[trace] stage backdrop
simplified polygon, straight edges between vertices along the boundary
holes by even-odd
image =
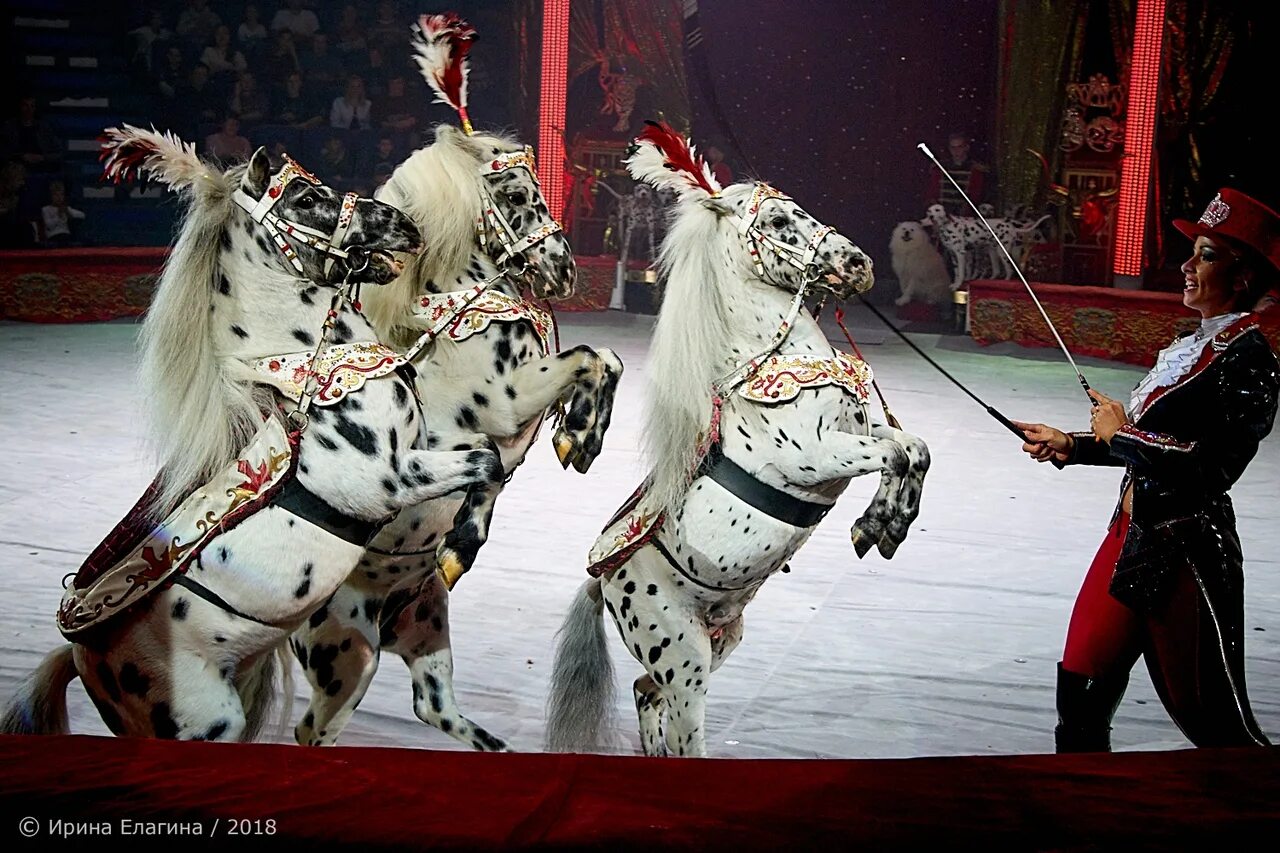
[[[923,216],[930,163],[915,146],[922,141],[941,157],[949,131],[963,130],[975,135],[974,155],[990,163],[992,155],[996,69],[997,0],[907,0],[876,4],[829,0],[782,4],[769,0],[698,0],[697,10],[706,60],[722,113],[742,149],[730,166],[767,180],[791,195],[811,213],[833,225],[869,253],[883,272],[890,273],[888,242],[896,222]],[[728,148],[703,93],[693,91],[695,136]]]

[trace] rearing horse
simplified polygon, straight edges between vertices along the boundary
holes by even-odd
[[[817,289],[843,300],[873,286],[872,260],[846,238],[815,220],[787,196],[762,183],[740,183],[721,189],[685,140],[665,126],[650,125],[627,163],[633,177],[676,190],[679,198],[658,259],[668,282],[651,349],[651,375],[645,437],[652,474],[606,528],[590,554],[592,578],[581,588],[561,629],[549,697],[547,743],[553,751],[601,750],[613,707],[614,680],[600,614],[607,608],[628,650],[647,671],[633,685],[642,743],[646,755],[705,755],[705,699],[711,674],[743,638],[743,610],[769,576],[787,564],[854,477],[879,472],[881,486],[851,532],[859,558],[874,544],[886,558],[893,555],[916,516],[929,457],[922,440],[871,420],[867,406],[871,372],[866,363],[833,349],[803,300]]]

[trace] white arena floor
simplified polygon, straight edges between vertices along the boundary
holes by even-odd
[[[850,324],[901,422],[928,442],[933,458],[920,517],[892,562],[873,552],[859,562],[849,545],[848,528],[874,492],[875,479],[857,480],[792,563],[792,572],[771,578],[747,611],[745,641],[710,683],[707,747],[714,757],[847,758],[1052,752],[1055,669],[1074,595],[1109,520],[1120,475],[1118,469],[1056,469],[1027,460],[1014,438],[867,314],[857,309]],[[0,356],[6,381],[0,408],[0,645],[0,698],[61,639],[53,623],[62,583],[134,502],[154,473],[142,455],[133,362],[135,323],[75,325],[0,324]],[[604,453],[586,477],[559,469],[546,430],[498,503],[491,540],[453,595],[452,618],[458,697],[467,713],[522,751],[539,750],[555,631],[584,574],[584,558],[599,529],[643,475],[637,451],[651,317],[615,313],[561,314],[563,343],[613,346],[627,364]],[[1280,439],[1271,437],[1233,492],[1246,558],[1247,684],[1259,722],[1273,739],[1280,738],[1280,531],[1272,514],[1280,471]],[[1089,410],[1074,377],[1057,351],[1029,351],[1010,345],[983,349],[961,335],[919,335],[916,342],[979,395],[1010,417],[1083,429]],[[340,743],[459,750],[461,745],[412,716],[407,670],[388,656]],[[1176,749],[1189,745],[1166,716],[1140,663],[1115,721],[1114,743],[1118,750]],[[1094,387],[1113,396],[1127,395],[1142,370],[1083,358],[1080,365]],[[78,682],[70,687],[73,732],[107,735]],[[639,670],[611,633],[621,689]],[[636,747],[629,688],[618,691],[625,737]],[[306,707],[301,674],[289,729]]]

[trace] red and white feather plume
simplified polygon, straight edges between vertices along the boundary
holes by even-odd
[[[665,123],[646,121],[646,127],[634,141],[636,148],[626,161],[628,171],[634,179],[647,182],[659,188],[673,189],[679,197],[713,197],[719,195],[721,188],[713,176],[709,166],[697,155],[695,147],[689,140]]]
[[[126,124],[119,128],[107,128],[100,138],[100,160],[103,164],[103,179],[117,183],[137,180],[144,172],[177,190],[195,186],[200,181],[216,180],[211,168],[197,156],[193,144],[185,142],[171,132],[161,133],[154,128],[147,130]]]
[[[469,135],[472,131],[467,111],[467,96],[469,68],[468,54],[477,37],[477,30],[456,14],[451,12],[442,14],[422,15],[412,27],[414,59],[428,84],[436,94],[436,101],[447,104],[459,113],[465,130]]]

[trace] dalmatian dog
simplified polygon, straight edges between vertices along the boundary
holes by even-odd
[[[919,224],[933,228],[935,236],[952,267],[953,275],[951,286],[952,290],[958,289],[964,282],[975,277],[976,258],[980,256],[989,257],[994,248],[989,234],[977,218],[953,216],[940,204],[934,204],[928,208],[926,216]]]

